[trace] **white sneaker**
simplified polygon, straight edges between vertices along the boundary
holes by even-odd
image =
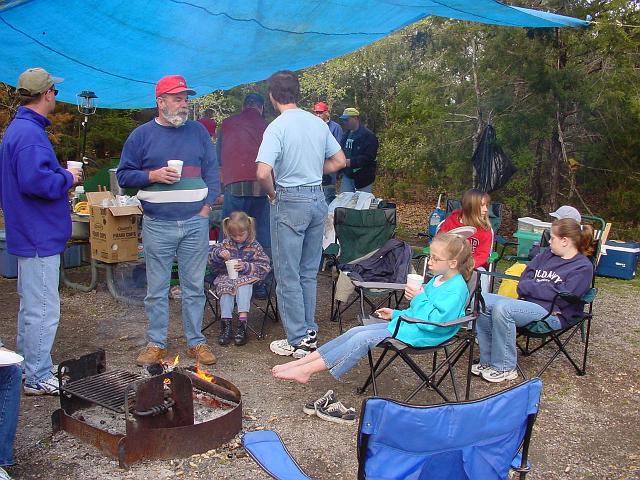
[[[477,376],[481,376],[484,371],[491,369],[491,365],[485,365],[478,363],[477,364],[473,364],[471,368],[471,372],[472,374]]]
[[[12,480],[11,478],[5,470],[1,467],[0,468],[0,480]]]
[[[50,395],[59,395],[58,386],[59,388],[59,383],[57,378],[52,376],[45,380],[41,381],[36,384],[29,384],[25,383],[23,388],[25,395],[31,396]]]
[[[299,345],[295,346],[289,344],[287,339],[278,340],[271,342],[270,349],[272,352],[282,356],[292,356],[298,359],[302,358],[311,353],[317,349],[317,332],[312,330],[308,330],[307,335],[301,342]]]
[[[482,378],[488,382],[497,383],[508,380],[513,380],[518,377],[518,373],[517,368],[509,371],[499,371],[492,368],[488,368],[482,372]]]

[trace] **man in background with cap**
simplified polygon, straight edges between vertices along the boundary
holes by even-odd
[[[256,220],[256,239],[271,259],[271,247],[268,199],[264,190],[257,181],[255,161],[267,123],[263,118],[264,98],[256,93],[249,93],[244,99],[242,111],[224,120],[219,128],[216,146],[221,167],[224,186],[224,198],[221,217],[225,218],[235,211],[242,211]],[[222,319],[220,336],[218,340],[221,345],[228,345],[233,337],[232,319]],[[246,344],[246,322],[240,321],[234,343],[241,345]],[[258,298],[267,298],[267,289],[263,282],[259,282],[253,286],[253,295]]]
[[[159,80],[155,92],[159,116],[136,128],[125,142],[117,172],[118,182],[124,188],[139,188],[138,196],[144,210],[142,239],[144,247],[147,279],[147,293],[144,307],[150,324],[147,330],[148,344],[135,360],[138,365],[158,363],[166,353],[169,316],[168,298],[173,260],[177,257],[182,299],[182,320],[188,348],[187,355],[206,365],[215,363],[216,359],[201,331],[205,305],[204,282],[208,248],[209,212],[219,193],[219,170],[214,147],[209,134],[202,124],[188,119],[188,96],[196,93],[188,87],[184,78],[178,75],[168,75]],[[181,170],[167,165],[170,160],[182,161]]]
[[[359,111],[355,108],[351,107],[345,109],[340,118],[343,122],[346,130],[341,142],[341,146],[347,159],[347,167],[341,171],[342,175],[340,192],[349,192],[362,191],[371,193],[376,174],[377,162],[378,140],[374,133],[361,124]]]
[[[8,253],[18,257],[18,274],[17,289],[20,299],[16,345],[18,353],[24,357],[25,384],[23,389],[27,395],[58,394],[58,382],[52,371],[51,352],[60,317],[59,277],[60,257],[71,234],[71,224],[68,190],[82,180],[81,170],[61,168],[45,130],[51,123],[46,117],[55,110],[56,85],[63,79],[54,77],[42,68],[30,68],[19,76],[17,88],[20,106],[5,133],[0,148],[0,203],[3,209]]]
[[[327,125],[331,133],[338,142],[342,141],[343,131],[340,125],[336,121],[331,120],[329,108],[327,104],[323,102],[318,102],[314,104],[314,114],[322,119]],[[323,175],[322,184],[327,204],[330,204],[336,196],[336,186],[337,172]]]

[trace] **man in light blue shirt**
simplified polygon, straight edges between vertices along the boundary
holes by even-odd
[[[274,74],[268,79],[269,97],[274,107],[280,114],[265,130],[257,158],[257,178],[269,198],[272,253],[278,303],[287,339],[273,341],[269,347],[276,354],[301,358],[317,348],[317,325],[315,318],[317,276],[322,250],[322,240],[324,221],[327,215],[327,207],[321,185],[323,174],[335,172],[346,166],[346,159],[338,143],[323,120],[297,107],[301,89],[297,77],[292,71],[281,71]]]

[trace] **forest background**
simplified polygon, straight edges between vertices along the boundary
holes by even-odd
[[[470,160],[486,124],[495,126],[498,143],[519,169],[504,188],[492,193],[493,200],[505,203],[514,217],[529,215],[548,220],[546,213],[563,204],[572,204],[584,213],[597,214],[614,223],[615,238],[640,241],[640,2],[625,0],[542,0],[511,3],[585,19],[589,14],[595,22],[587,29],[524,29],[490,26],[436,18],[425,19],[356,52],[301,71],[302,107],[311,111],[314,101],[327,101],[335,119],[345,107],[354,106],[360,110],[364,123],[380,137],[379,170],[373,193],[381,197],[423,203],[425,217],[434,206],[438,192],[446,192],[454,198],[472,185],[473,169]],[[130,131],[154,115],[153,110],[99,110],[90,118],[86,150],[91,162],[87,174],[114,163]],[[50,135],[60,162],[79,159],[82,144],[81,117],[74,105],[59,104],[51,119]],[[194,119],[210,107],[217,122],[239,111],[245,94],[254,91],[267,95],[264,81],[212,93],[191,101]],[[15,97],[10,86],[0,84],[0,133],[5,128],[16,109]],[[269,104],[266,115],[269,120],[276,116]]]

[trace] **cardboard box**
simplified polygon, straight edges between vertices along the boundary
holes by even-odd
[[[142,214],[141,208],[137,206],[109,207],[101,207],[104,199],[114,199],[112,192],[87,192],[87,199],[90,205],[90,242],[92,258],[107,263],[114,263],[138,260],[138,215]]]

